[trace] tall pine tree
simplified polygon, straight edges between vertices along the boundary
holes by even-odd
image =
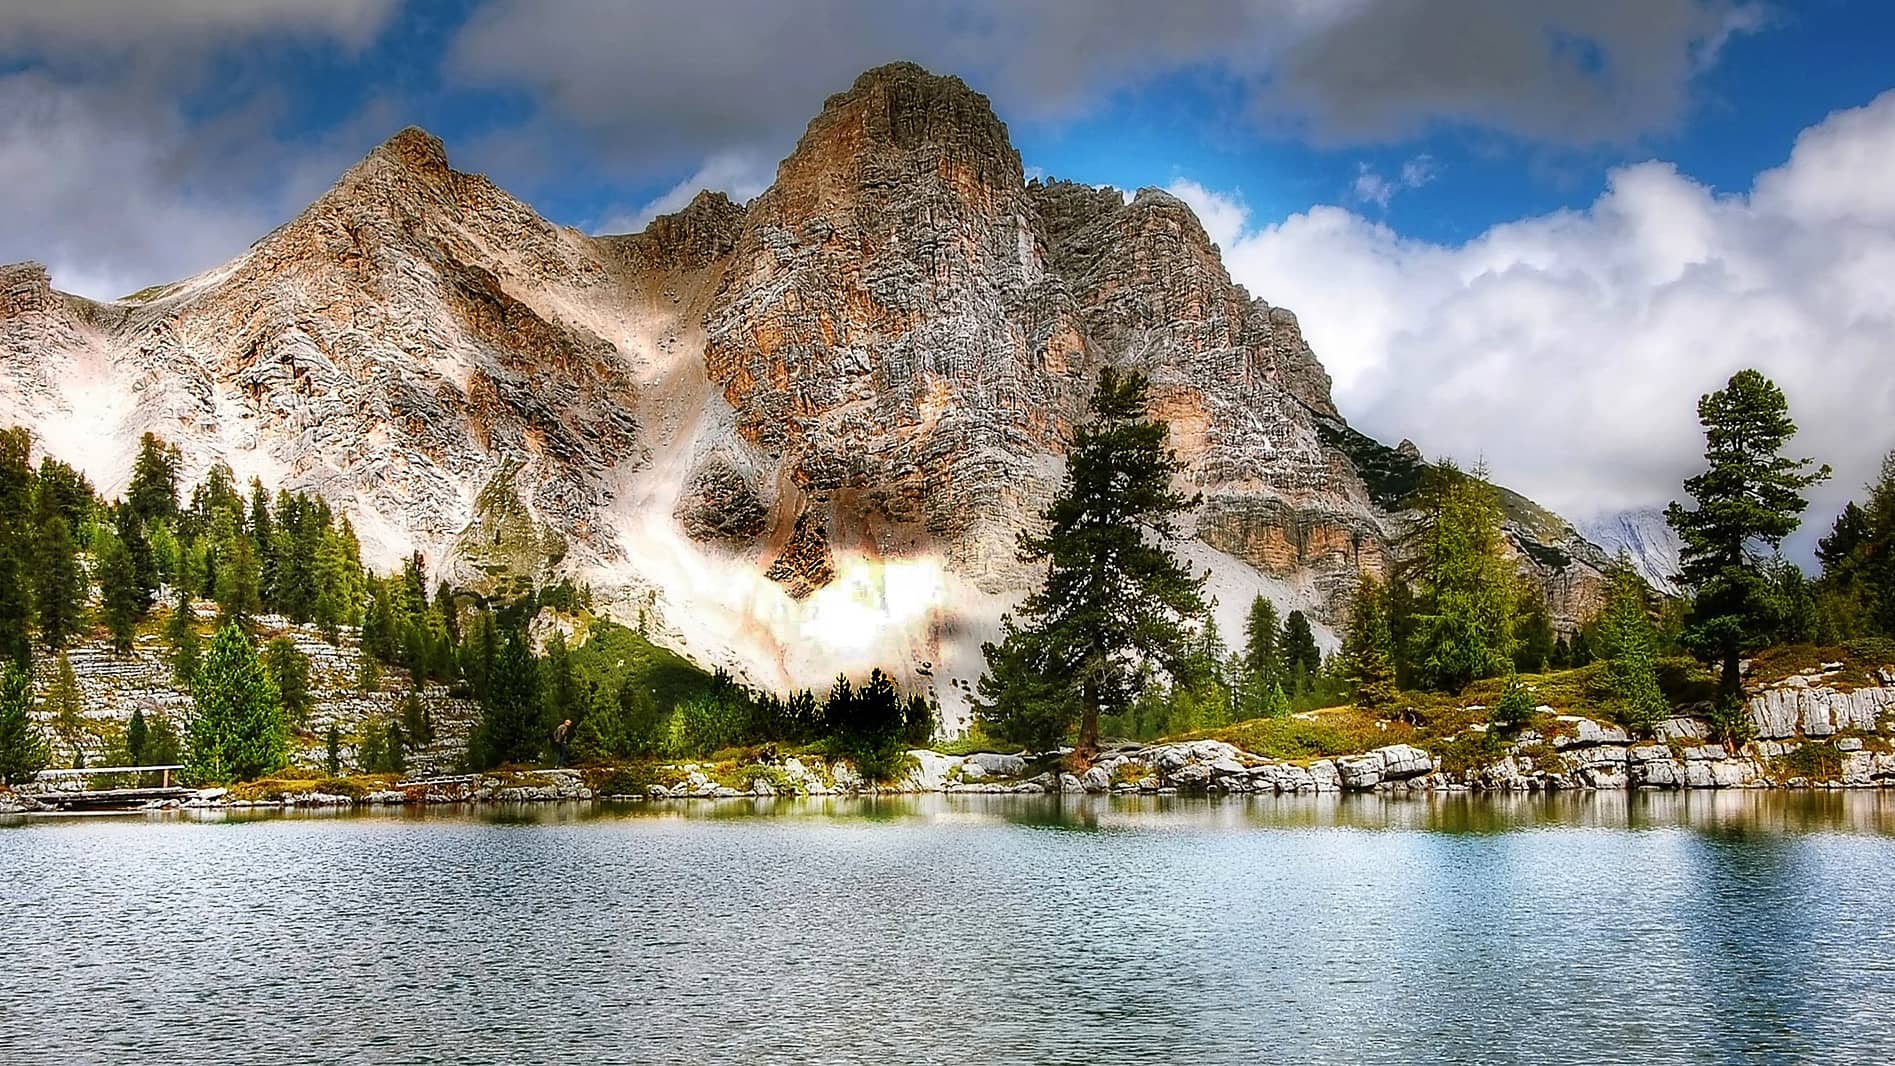
[[[1684,489],[1697,505],[1692,509],[1674,501],[1666,511],[1667,521],[1680,537],[1681,582],[1694,596],[1683,639],[1688,647],[1706,661],[1720,664],[1720,692],[1725,714],[1741,699],[1740,658],[1770,635],[1781,610],[1761,551],[1774,551],[1798,526],[1807,504],[1802,491],[1828,477],[1827,465],[1810,472],[1811,460],[1786,458],[1780,452],[1796,431],[1783,393],[1767,377],[1752,369],[1733,374],[1725,388],[1702,397],[1697,408],[1706,435],[1706,470],[1685,480]]]
[[[1021,536],[1021,560],[1048,566],[1044,584],[1024,601],[1015,648],[987,646],[989,670],[1010,672],[1024,656],[1030,669],[1061,682],[1072,698],[1065,709],[1078,715],[1080,751],[1087,756],[1098,747],[1100,714],[1120,712],[1138,693],[1143,665],[1177,670],[1186,651],[1192,620],[1203,616],[1202,576],[1195,575],[1170,552],[1178,516],[1195,502],[1172,487],[1181,465],[1167,445],[1167,427],[1147,417],[1148,383],[1141,374],[1102,370],[1088,421],[1075,430],[1062,489],[1040,516],[1045,530]],[[1003,691],[982,713],[1003,718],[1010,712],[1011,698]]]

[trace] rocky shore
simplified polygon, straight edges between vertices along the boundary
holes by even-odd
[[[700,762],[448,775],[423,770],[407,776],[322,776],[309,771],[156,803],[154,808],[209,809],[384,807],[466,803],[578,802],[927,793],[1036,794],[1291,794],[1466,791],[1510,792],[1648,789],[1895,788],[1895,668],[1883,667],[1850,679],[1840,663],[1826,663],[1753,689],[1746,708],[1751,738],[1738,746],[1717,742],[1707,721],[1684,716],[1661,721],[1651,737],[1635,738],[1616,725],[1542,706],[1533,726],[1505,736],[1484,725],[1417,743],[1393,743],[1357,753],[1301,759],[1270,758],[1215,738],[1124,745],[1103,751],[1087,768],[1074,767],[1068,751],[952,754],[915,749],[897,780],[866,782],[848,762],[813,754],[759,755],[754,762]],[[36,810],[56,801],[53,781],[0,790],[0,813]]]

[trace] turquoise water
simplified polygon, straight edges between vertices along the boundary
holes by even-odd
[[[31,820],[0,830],[0,897],[7,909],[0,987],[0,1062],[836,1062],[840,1063],[1370,1061],[1888,1061],[1895,1050],[1895,796],[1832,793],[1186,800],[972,796],[347,815]]]

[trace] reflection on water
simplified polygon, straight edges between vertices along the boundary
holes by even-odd
[[[1895,798],[1867,792],[1232,798],[940,796],[497,807],[463,810],[30,820],[0,832],[0,897],[9,903],[0,982],[0,1062],[667,1061],[717,1062],[1538,1061],[1871,1061],[1895,1056]]]

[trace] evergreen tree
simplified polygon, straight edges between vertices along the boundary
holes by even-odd
[[[1732,376],[1725,388],[1702,397],[1697,410],[1706,435],[1706,470],[1685,480],[1684,489],[1696,502],[1695,510],[1673,501],[1665,515],[1680,539],[1681,581],[1694,595],[1684,639],[1687,647],[1706,661],[1720,664],[1720,699],[1726,711],[1741,699],[1739,663],[1743,653],[1768,638],[1781,608],[1762,561],[1752,547],[1774,550],[1796,529],[1807,503],[1802,490],[1827,478],[1828,466],[1808,472],[1811,460],[1784,458],[1780,450],[1796,432],[1783,393],[1761,373],[1745,369]]]
[[[119,507],[116,514],[116,529],[118,538],[129,559],[132,579],[131,590],[134,596],[135,621],[144,621],[155,601],[158,582],[156,559],[142,518],[130,507]]]
[[[1341,652],[1341,667],[1357,705],[1366,708],[1378,708],[1392,705],[1400,695],[1396,687],[1387,599],[1383,586],[1372,576],[1363,574],[1352,600],[1350,622]]]
[[[1283,641],[1283,660],[1288,682],[1285,687],[1291,698],[1309,691],[1322,666],[1322,656],[1307,616],[1300,610],[1292,610],[1286,618]]]
[[[188,726],[187,771],[193,781],[212,782],[253,779],[281,768],[288,760],[288,728],[278,694],[247,633],[239,625],[227,624],[217,632],[201,665],[194,688],[195,709]]]
[[[1491,716],[1492,722],[1510,728],[1518,728],[1530,722],[1537,709],[1537,704],[1517,675],[1510,675]]]
[[[332,719],[325,732],[325,766],[327,773],[331,776],[338,776],[341,772],[341,735],[337,724]]]
[[[512,763],[527,764],[538,760],[544,738],[539,727],[538,667],[523,637],[516,631],[510,631],[501,645],[481,696],[481,718],[470,739],[470,760],[476,768],[485,769]]]
[[[910,696],[904,706],[903,717],[903,736],[905,743],[912,747],[924,747],[932,741],[938,721],[935,705],[918,693]]]
[[[1657,665],[1657,634],[1653,627],[1642,581],[1633,572],[1623,553],[1610,575],[1610,588],[1599,626],[1601,650],[1606,666],[1605,680],[1610,696],[1609,708],[1624,727],[1635,736],[1648,735],[1669,712],[1669,705],[1660,687]]]
[[[435,730],[432,716],[417,690],[411,688],[403,699],[401,706],[401,721],[403,730],[410,742],[418,747],[424,747],[435,740]]]
[[[124,503],[146,523],[175,518],[178,513],[178,480],[181,461],[178,451],[151,433],[142,436]]]
[[[51,650],[61,649],[80,629],[87,584],[67,519],[54,513],[40,529],[36,566],[37,587],[35,599],[42,645]]]
[[[147,765],[145,759],[150,737],[150,730],[142,708],[135,708],[127,726],[125,737],[125,745],[130,765],[138,766]]]
[[[31,437],[24,428],[0,429],[0,657],[24,663],[30,655],[29,627],[33,618],[32,577],[36,563],[30,556],[32,537],[32,496],[36,480],[29,462]]]
[[[1514,655],[1514,668],[1521,673],[1542,673],[1553,661],[1557,638],[1545,596],[1532,581],[1523,580],[1518,590],[1519,611],[1515,623],[1516,644]]]
[[[53,682],[46,691],[44,709],[53,731],[71,753],[70,766],[81,769],[85,763],[85,740],[93,732],[84,714],[84,704],[76,675],[65,653],[61,652],[57,658]]]
[[[1815,591],[1817,620],[1825,641],[1834,642],[1865,635],[1895,636],[1895,451],[1884,458],[1877,481],[1868,487],[1867,506],[1851,501],[1836,520],[1829,534],[1820,540],[1815,553],[1824,570]]]
[[[9,661],[0,672],[0,783],[19,784],[30,781],[49,764],[50,755],[47,743],[31,716],[33,697],[30,675],[25,665],[18,661]]]
[[[541,725],[548,733],[561,722],[576,719],[581,711],[581,698],[564,634],[556,631],[546,642],[540,661],[542,673],[541,693],[543,705]]]
[[[112,645],[120,655],[130,651],[138,622],[143,616],[144,593],[139,587],[135,567],[130,554],[117,534],[111,530],[101,529],[96,543],[97,573],[101,591],[104,620],[110,632]]]
[[[216,586],[217,598],[221,610],[220,624],[248,625],[251,619],[261,610],[260,573],[256,553],[250,537],[238,532],[229,539],[226,549],[220,553],[219,568]]]
[[[63,519],[74,538],[82,540],[92,521],[97,496],[89,480],[72,466],[49,456],[42,458],[34,491],[34,504],[37,524],[43,527],[54,517]]]
[[[1410,567],[1416,579],[1418,599],[1410,659],[1418,684],[1442,691],[1458,691],[1472,680],[1499,675],[1511,666],[1513,650],[1514,581],[1503,547],[1502,515],[1496,491],[1477,472],[1469,476],[1445,460],[1430,468],[1420,499],[1420,517],[1409,535]]]
[[[286,634],[273,638],[266,647],[264,654],[266,668],[277,691],[288,722],[293,727],[301,727],[306,721],[311,707],[310,680],[310,659],[297,646],[291,637]]]
[[[975,717],[990,734],[1012,740],[1038,752],[1059,747],[1079,713],[1077,698],[1068,685],[1045,670],[1046,655],[1038,646],[1038,633],[1019,628],[1010,616],[1002,619],[1003,641],[983,643],[986,669],[976,682]]]
[[[1246,717],[1265,717],[1267,698],[1273,687],[1280,690],[1283,671],[1283,632],[1276,607],[1265,595],[1257,594],[1248,610],[1244,630],[1244,647],[1240,661],[1239,687],[1242,694],[1243,712]]]
[[[167,635],[171,650],[171,666],[174,679],[187,690],[193,684],[201,658],[200,640],[194,625],[194,614],[189,594],[180,588],[167,622]]]
[[[1017,676],[1014,664],[1030,656],[1029,667],[1069,688],[1072,700],[1040,704],[1039,711],[1074,710],[1079,716],[1079,748],[1088,754],[1098,748],[1100,713],[1124,710],[1137,694],[1141,663],[1175,671],[1186,650],[1190,621],[1203,615],[1202,576],[1193,575],[1170,551],[1178,516],[1195,502],[1171,487],[1182,466],[1166,445],[1166,426],[1147,417],[1148,383],[1141,375],[1102,371],[1088,421],[1075,431],[1062,490],[1040,516],[1046,529],[1021,537],[1020,554],[1024,562],[1048,564],[1045,582],[1021,605],[1024,639],[989,654],[989,674]],[[1038,685],[1018,694],[1001,691],[987,713],[1008,714],[1018,698],[1039,698]]]

